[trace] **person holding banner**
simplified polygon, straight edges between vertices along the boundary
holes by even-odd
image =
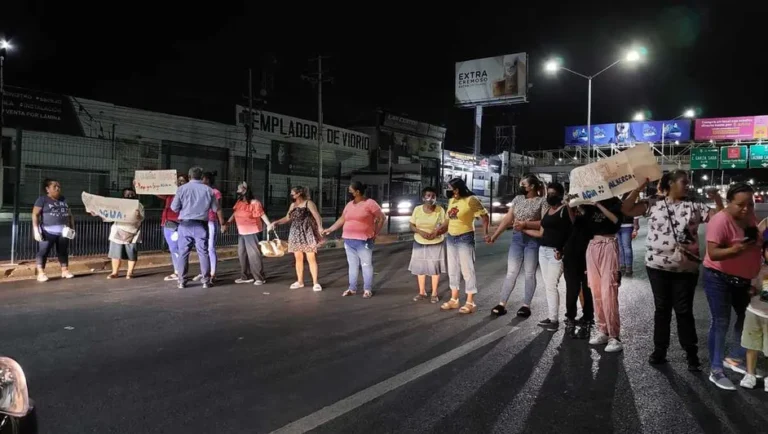
[[[690,181],[685,170],[677,170],[663,175],[657,185],[657,195],[638,202],[639,194],[645,190],[648,180],[635,189],[623,202],[622,211],[624,215],[633,217],[643,215],[648,218],[645,264],[654,300],[655,309],[654,320],[654,349],[648,360],[651,365],[667,363],[666,357],[670,341],[670,326],[673,309],[677,320],[679,342],[687,356],[688,369],[695,372],[701,369],[698,354],[698,340],[693,313],[693,300],[699,276],[699,243],[698,230],[700,225],[709,221],[724,205],[717,190],[708,192],[708,196],[716,205],[717,209],[710,209],[706,204],[692,200],[688,197]]]
[[[144,210],[140,203],[139,207],[136,211],[136,220],[132,223],[120,223],[116,222],[111,225],[109,238],[110,244],[108,256],[111,260],[112,272],[106,279],[114,279],[119,277],[119,270],[122,260],[127,260],[128,264],[128,268],[126,274],[126,278],[131,280],[138,256],[138,242],[140,234],[140,229],[144,216]],[[136,192],[131,188],[125,188],[122,193],[123,199],[137,199]]]
[[[500,301],[492,310],[492,315],[501,316],[507,314],[506,305],[515,286],[520,271],[524,266],[525,278],[525,293],[523,306],[517,311],[517,315],[526,318],[531,315],[530,306],[536,290],[536,273],[539,263],[539,241],[525,232],[527,230],[539,231],[542,217],[548,209],[545,186],[535,175],[528,175],[520,181],[518,194],[513,200],[509,210],[492,236],[486,238],[487,244],[492,244],[512,224],[514,228],[508,256],[507,273],[500,292]]]
[[[69,279],[75,276],[68,270],[68,252],[70,237],[70,232],[74,237],[74,218],[65,199],[61,194],[61,185],[56,179],[45,179],[42,184],[46,194],[40,197],[35,201],[32,211],[32,225],[34,239],[38,242],[38,250],[36,263],[37,267],[37,282],[45,282],[49,280],[45,272],[46,263],[51,250],[55,247],[60,265],[62,278]]]
[[[174,269],[174,273],[165,277],[164,281],[171,281],[178,280],[178,277],[181,273],[178,262],[179,257],[178,240],[178,234],[179,218],[178,213],[172,210],[171,205],[175,196],[170,196],[158,195],[157,197],[165,201],[165,203],[161,218],[161,223],[165,240],[170,252],[171,259],[171,263]],[[177,186],[181,186],[187,183],[188,179],[187,175],[182,174],[177,177]]]

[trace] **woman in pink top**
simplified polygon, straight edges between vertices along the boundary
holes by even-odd
[[[238,284],[253,282],[257,287],[266,283],[259,245],[259,237],[263,228],[263,224],[270,225],[270,221],[264,212],[262,204],[256,200],[250,187],[244,182],[237,187],[237,200],[233,208],[233,214],[222,228],[222,232],[226,231],[228,225],[235,221],[238,228],[238,254],[241,270],[241,276],[234,282]]]
[[[351,296],[356,294],[359,269],[362,268],[364,284],[364,298],[370,298],[373,294],[372,290],[373,276],[372,252],[375,239],[383,226],[386,217],[377,203],[373,200],[365,197],[366,185],[354,180],[347,189],[352,200],[346,206],[340,218],[329,228],[322,232],[326,236],[343,226],[343,239],[349,267],[349,286],[342,296]]]
[[[705,268],[703,282],[711,314],[711,321],[708,344],[711,367],[709,380],[723,390],[735,390],[735,385],[723,374],[724,366],[742,374],[747,371],[744,363],[745,350],[739,343],[743,328],[746,309],[750,301],[751,280],[757,276],[760,270],[762,237],[757,230],[754,209],[753,188],[744,182],[732,185],[726,196],[728,203],[724,210],[713,217],[708,225],[706,235],[707,251],[704,263]],[[725,358],[727,334],[730,323],[731,308],[736,312],[737,317],[729,356]]]

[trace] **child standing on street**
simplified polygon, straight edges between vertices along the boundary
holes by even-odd
[[[753,296],[746,311],[741,341],[742,347],[746,348],[746,365],[747,371],[740,383],[741,387],[752,389],[756,384],[756,368],[758,352],[762,351],[764,355],[768,355],[768,242],[764,242],[762,251],[764,262],[757,277],[752,282]],[[768,392],[768,381],[764,386],[765,391]]]

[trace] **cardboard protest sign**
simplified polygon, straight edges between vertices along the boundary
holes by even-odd
[[[138,195],[175,195],[177,188],[177,175],[176,170],[152,170],[148,171],[140,170],[136,170],[134,178],[134,187]]]
[[[612,156],[590,164],[573,169],[570,174],[569,205],[574,206],[586,203],[591,203],[621,195],[638,187],[646,178],[654,181],[662,177],[661,169],[656,160],[649,145],[641,144]]]
[[[134,223],[140,220],[137,216],[137,211],[144,209],[138,200],[105,197],[82,192],[82,201],[87,212],[102,218],[106,221],[110,222],[127,223]]]

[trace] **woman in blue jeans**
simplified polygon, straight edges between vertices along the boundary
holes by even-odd
[[[362,267],[364,286],[364,298],[372,298],[373,270],[372,256],[374,241],[384,224],[386,217],[377,203],[373,200],[365,197],[366,185],[354,180],[347,189],[351,200],[345,207],[341,217],[329,228],[323,231],[323,235],[327,235],[342,227],[343,231],[342,236],[349,266],[349,287],[341,296],[354,296],[357,292],[359,271]]]
[[[637,217],[629,216],[624,216],[622,220],[619,232],[617,233],[619,250],[619,271],[626,277],[631,277],[633,274],[633,257],[632,242],[636,237],[639,230],[639,223]],[[622,198],[622,201],[626,200],[630,193],[626,193]]]
[[[173,281],[178,279],[178,276],[181,272],[177,265],[179,254],[177,228],[178,230],[179,220],[178,214],[171,209],[171,204],[175,196],[171,195],[166,196],[158,195],[157,197],[164,200],[164,208],[162,212],[161,223],[163,230],[164,238],[168,247],[174,272],[163,279],[166,281]],[[180,174],[177,179],[177,186],[185,185],[188,181],[188,177],[184,174]],[[133,187],[137,188],[135,183]]]
[[[501,289],[500,301],[492,310],[493,315],[500,316],[507,313],[506,306],[521,269],[524,265],[525,277],[525,296],[523,306],[517,311],[517,315],[528,318],[531,314],[530,306],[536,289],[536,271],[538,267],[539,251],[539,240],[523,232],[527,230],[539,230],[541,218],[549,208],[546,201],[546,191],[542,182],[533,175],[529,175],[522,179],[519,185],[519,193],[513,200],[507,213],[493,235],[485,240],[490,244],[494,243],[508,226],[513,225],[514,230],[508,256],[508,264],[507,273]]]
[[[754,191],[750,185],[745,183],[737,183],[730,187],[726,197],[728,203],[724,210],[712,217],[708,225],[706,234],[707,252],[704,262],[704,288],[710,309],[711,319],[708,344],[710,356],[710,381],[720,388],[726,390],[735,390],[735,386],[723,373],[725,367],[742,374],[746,373],[745,361],[746,351],[740,344],[746,309],[750,301],[751,280],[757,276],[760,270],[762,237],[757,228],[754,207]],[[732,308],[737,316],[733,333],[730,352],[726,358],[726,343]]]

